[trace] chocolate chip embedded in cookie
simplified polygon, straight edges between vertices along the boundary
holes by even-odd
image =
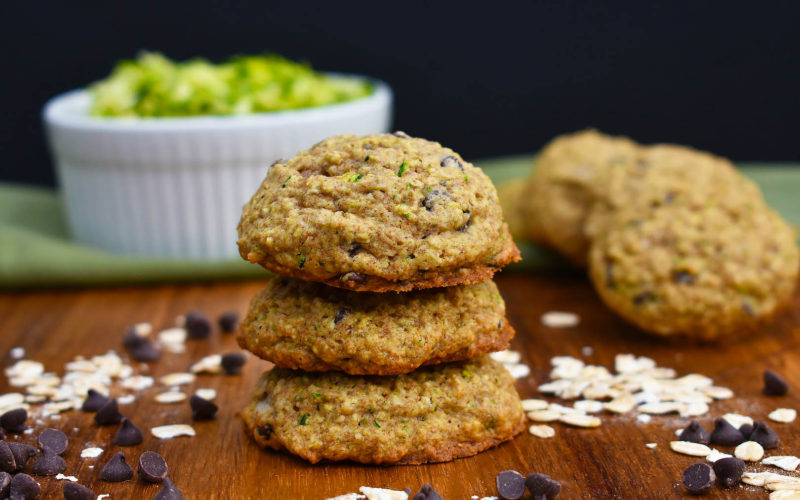
[[[239,249],[242,256],[277,273],[359,291],[401,291],[479,282],[489,278],[504,265],[520,258],[503,219],[495,187],[483,172],[438,143],[402,135],[385,134],[363,136],[345,135],[332,137],[297,155],[289,161],[275,164],[252,199],[245,205],[239,227]]]
[[[514,331],[505,318],[505,305],[494,282],[488,280],[477,284],[410,292],[402,294],[384,294],[349,291],[277,276],[252,300],[249,312],[240,329],[239,343],[243,348],[282,367],[310,371],[340,370],[350,374],[393,375],[407,373],[421,366],[465,359],[508,348]]]
[[[487,356],[464,362],[449,363],[420,369],[409,374],[392,377],[355,377],[336,372],[314,374],[275,368],[263,375],[257,385],[252,402],[242,413],[248,433],[262,446],[277,449],[285,449],[314,463],[323,460],[351,460],[363,463],[421,463],[446,461],[475,454],[508,440],[525,428],[525,416],[511,377],[504,367]]]

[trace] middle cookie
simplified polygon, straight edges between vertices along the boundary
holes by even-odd
[[[489,280],[474,284],[397,294],[385,293],[354,292],[284,277],[274,277],[251,302],[248,314],[242,324],[238,339],[241,347],[281,367],[309,371],[342,371],[352,375],[392,375],[408,373],[421,366],[467,359],[491,352],[507,349],[514,332],[505,317],[505,305],[494,282]]]

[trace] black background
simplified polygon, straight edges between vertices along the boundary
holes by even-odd
[[[139,49],[159,50],[178,60],[201,55],[218,61],[232,54],[269,51],[312,62],[317,69],[362,73],[385,79],[395,90],[395,128],[440,141],[470,158],[535,151],[556,134],[591,126],[610,132],[627,134],[642,142],[665,141],[689,144],[740,160],[800,160],[800,95],[800,2],[499,2],[371,2],[161,1],[157,2],[19,1],[0,1],[0,45],[3,61],[0,82],[0,179],[53,185],[54,177],[40,122],[40,108],[49,97],[104,77],[117,59],[134,56]]]

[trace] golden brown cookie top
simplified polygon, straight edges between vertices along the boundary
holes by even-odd
[[[508,235],[495,189],[488,177],[453,151],[433,142],[397,133],[365,136],[341,135],[326,139],[288,161],[274,164],[257,192],[245,206],[239,226],[239,250],[244,259],[262,264],[277,272],[311,280],[328,282],[348,273],[379,278],[387,282],[424,279],[419,274],[448,272],[490,265],[499,267],[519,256]]]

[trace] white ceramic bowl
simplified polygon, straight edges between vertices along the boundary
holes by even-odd
[[[181,118],[101,118],[89,116],[90,96],[86,90],[72,91],[53,98],[45,105],[43,116],[60,183],[72,235],[78,242],[117,253],[204,259],[220,259],[237,255],[236,230],[242,207],[259,186],[271,164],[281,158],[285,159],[327,137],[342,133],[362,134],[388,132],[391,122],[392,92],[386,84],[376,80],[374,94],[349,102],[299,110],[231,116],[204,116]]]

